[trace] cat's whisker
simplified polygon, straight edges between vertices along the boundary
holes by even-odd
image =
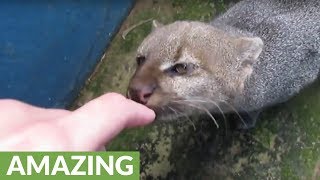
[[[222,100],[219,101],[222,102],[231,108],[237,115],[245,126],[247,129],[248,127],[248,126],[245,122],[244,120],[236,109],[236,108],[226,101]]]
[[[221,108],[218,104],[219,103],[217,103],[212,100],[201,100],[201,98],[197,99],[197,97],[195,98],[190,99],[192,98],[190,98],[184,101],[199,102],[206,103],[210,103],[217,107],[223,117],[225,125],[226,131],[227,129],[227,119]]]
[[[192,104],[180,103],[184,101],[182,100],[181,102],[181,100],[179,101],[174,101],[174,102],[182,104],[187,106],[192,107],[196,109],[198,109],[204,111],[213,121],[217,127],[218,129],[219,127],[219,126],[216,120],[213,116],[209,111],[209,110],[202,106],[200,107],[196,106]]]
[[[210,103],[217,107],[224,119],[226,120],[226,118],[223,112],[223,111],[219,105],[215,102],[211,100],[207,100],[207,101],[199,99],[187,99],[187,101],[200,102],[206,103]]]
[[[177,116],[178,118],[180,114],[181,115],[187,118],[187,119],[191,124],[193,127],[195,131],[196,129],[196,127],[194,123],[188,116],[183,113],[179,111],[179,112],[175,109],[167,105],[168,108],[174,112]]]

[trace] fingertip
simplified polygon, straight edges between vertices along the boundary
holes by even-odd
[[[155,112],[151,109],[150,108],[146,108],[146,117],[150,119],[150,122],[154,121],[154,120],[156,116]]]
[[[122,104],[126,107],[130,107],[129,104],[131,104],[131,108],[133,108],[129,110],[135,111],[134,114],[136,114],[135,117],[135,119],[139,119],[142,124],[140,125],[143,125],[151,123],[155,119],[155,115],[156,116],[154,111],[146,106],[136,102],[132,100],[127,98],[121,94],[120,94],[112,92],[110,93],[108,93],[102,96],[100,99],[101,100],[105,102],[113,102],[118,104]]]
[[[155,112],[151,109],[146,106],[143,105],[130,100],[136,108],[131,109],[134,111],[135,116],[132,117],[134,118],[130,118],[128,124],[129,127],[139,126],[143,126],[149,124],[153,122],[156,116]]]
[[[133,102],[136,104],[138,104],[142,110],[145,116],[153,120],[154,118],[155,120],[156,115],[154,111],[155,110],[153,110],[150,108],[146,106],[139,103],[137,103],[131,100]]]

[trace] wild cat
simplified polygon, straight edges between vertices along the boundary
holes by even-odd
[[[316,0],[303,1],[297,0],[243,0],[209,23],[189,21],[178,21],[168,25],[163,25],[157,22],[153,23],[153,31],[144,40],[137,51],[137,68],[128,88],[128,94],[130,98],[155,110],[159,120],[170,120],[172,116],[189,115],[196,111],[211,112],[255,112],[272,105],[286,101],[318,78],[320,63],[320,3]]]

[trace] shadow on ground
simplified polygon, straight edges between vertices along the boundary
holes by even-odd
[[[246,132],[230,131],[223,118],[219,118],[221,126],[218,130],[214,123],[206,117],[193,117],[192,122],[183,120],[172,123],[156,123],[152,126],[125,131],[108,146],[108,150],[139,150],[141,154],[141,179],[264,179],[319,179],[320,163],[317,164],[320,154],[320,134],[319,130],[320,124],[320,86],[318,82],[306,90],[300,95],[286,103],[268,109],[262,113],[256,128]],[[133,72],[135,64],[134,58],[136,49],[142,40],[150,31],[151,27],[150,23],[145,23],[135,28],[126,35],[125,39],[120,35],[134,25],[151,18],[167,23],[182,19],[208,21],[215,15],[223,11],[228,7],[230,2],[202,0],[164,0],[160,1],[139,0],[136,5],[116,36],[101,62],[74,104],[73,108],[79,107],[93,98],[110,91],[125,93],[128,82]],[[228,116],[228,122],[237,121],[236,116]]]

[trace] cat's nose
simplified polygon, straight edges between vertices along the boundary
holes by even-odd
[[[156,85],[152,84],[145,85],[139,84],[133,84],[135,85],[130,85],[128,89],[127,94],[128,98],[129,98],[139,103],[146,105],[148,102],[148,101],[154,92]]]

